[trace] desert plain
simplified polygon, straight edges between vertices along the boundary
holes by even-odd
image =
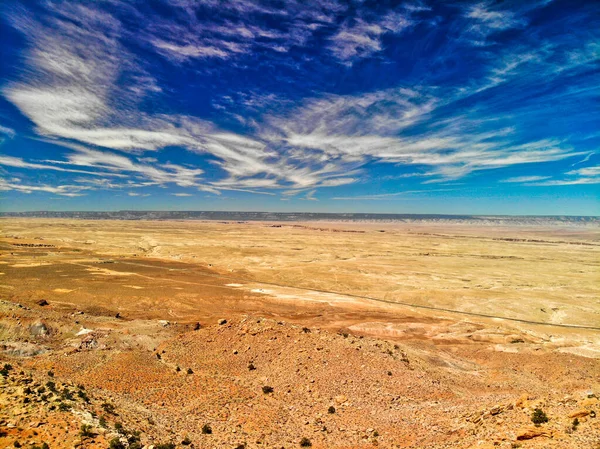
[[[203,448],[496,448],[600,448],[600,333],[600,230],[597,224],[499,225],[416,222],[293,222],[102,220],[4,218],[0,222],[0,361],[6,366],[0,379],[0,447],[127,447],[170,445]],[[545,413],[548,421],[534,425],[531,417],[537,408]]]

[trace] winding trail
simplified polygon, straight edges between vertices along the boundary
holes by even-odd
[[[272,282],[260,281],[221,274],[211,273],[202,273],[203,276],[233,281],[236,283],[249,283],[295,289],[308,292],[336,295],[399,306],[409,307],[444,312],[454,314],[515,322],[533,325],[600,331],[600,326],[593,326],[544,322],[473,312],[464,311],[453,309],[383,299],[362,295],[325,290],[315,289],[282,284]],[[156,268],[171,271],[189,271],[189,269],[183,268],[172,268],[135,262],[119,261],[118,263],[122,264],[152,268]],[[207,285],[200,283],[172,279],[168,281],[187,284],[198,285]],[[231,289],[235,289],[240,287],[221,286],[213,285],[212,287]]]

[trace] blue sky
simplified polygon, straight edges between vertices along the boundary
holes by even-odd
[[[592,1],[379,1],[125,0],[21,2],[4,0],[0,6],[0,205],[2,211],[45,210],[239,210],[489,214],[547,214],[600,215],[600,3]]]

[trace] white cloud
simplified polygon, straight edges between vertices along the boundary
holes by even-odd
[[[515,177],[509,178],[501,181],[499,182],[508,183],[525,183],[539,181],[551,178],[548,176],[521,176],[519,177]]]
[[[171,195],[179,197],[190,197],[194,195],[187,193],[174,193]]]
[[[20,158],[8,156],[0,156],[0,165],[19,168],[42,170],[50,170],[74,173],[87,174],[89,175],[100,176],[125,177],[125,175],[114,173],[98,172],[64,168],[54,165],[33,163],[27,162]]]
[[[26,185],[16,181],[9,182],[0,178],[0,191],[18,191],[24,193],[43,192],[56,194],[69,197],[82,196],[85,194],[81,191],[92,190],[92,188],[87,186],[73,185],[67,185],[51,186],[42,184],[40,185]]]
[[[375,20],[369,21],[358,18],[351,23],[347,23],[335,34],[330,39],[331,42],[329,48],[332,54],[343,63],[350,66],[356,60],[368,57],[382,50],[381,36],[387,33],[391,33],[396,34],[401,32],[412,24],[410,19],[398,13],[391,12],[386,15]]]

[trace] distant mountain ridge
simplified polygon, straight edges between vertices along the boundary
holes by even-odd
[[[60,218],[104,220],[210,220],[243,221],[279,221],[283,222],[298,221],[379,222],[438,222],[490,225],[600,225],[600,217],[592,216],[518,216],[419,214],[380,214],[358,213],[314,213],[292,212],[253,212],[231,211],[132,211],[124,210],[122,211],[42,211],[20,212],[0,212],[0,217]]]

